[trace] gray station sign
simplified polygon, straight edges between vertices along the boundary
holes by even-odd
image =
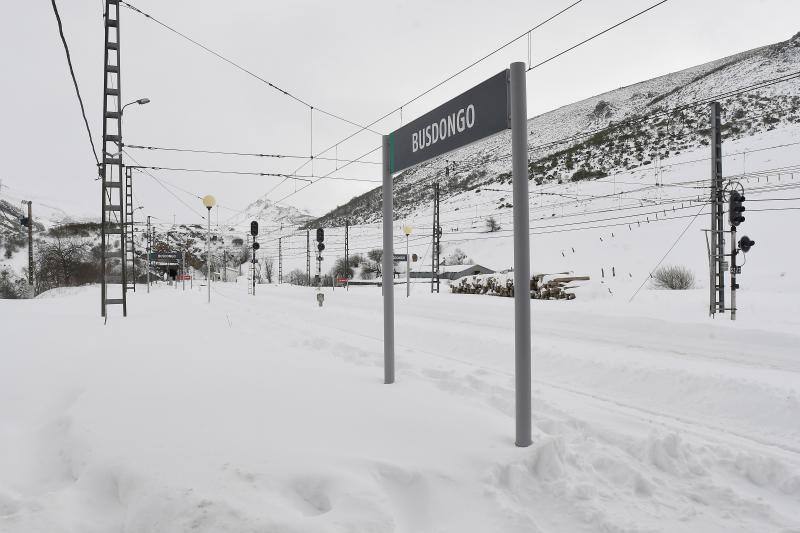
[[[474,87],[390,134],[390,171],[394,173],[510,128],[510,115],[508,89],[508,70],[504,70]]]

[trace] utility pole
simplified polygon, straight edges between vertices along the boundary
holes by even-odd
[[[349,271],[350,266],[349,257],[349,222],[347,219],[345,222],[345,276],[348,280],[346,283],[346,287],[349,292]]]
[[[202,200],[203,204],[207,209],[207,237],[206,241],[207,247],[207,284],[208,302],[210,305],[211,293],[211,243],[210,245],[211,237],[211,210],[216,204],[216,199],[211,195],[206,195]]]
[[[185,279],[186,275],[185,254],[185,245],[182,253],[181,270],[182,290],[185,291]]]
[[[125,225],[123,209],[124,205],[124,185],[122,153],[123,144],[122,125],[120,46],[120,5],[118,0],[104,0],[104,79],[102,117],[102,143],[100,160],[101,196],[101,316],[106,318],[108,305],[122,305],[123,316],[127,315],[126,286],[127,282]],[[118,235],[120,239],[120,251],[109,251],[110,235]],[[120,258],[121,278],[113,276],[114,259]],[[109,298],[109,285],[120,284],[119,291],[113,290],[113,294]]]
[[[147,292],[149,295],[150,289],[150,282],[151,260],[151,251],[152,245],[151,240],[152,236],[151,231],[151,216],[148,215],[147,220],[147,238],[146,253],[147,255],[146,260]]]
[[[434,183],[434,196],[433,217],[432,236],[433,238],[431,264],[431,293],[435,292],[439,293],[440,244],[442,232],[440,225],[440,215],[439,184],[438,181]],[[449,177],[449,162],[445,169],[446,177]]]
[[[709,310],[712,317],[716,312],[725,313],[725,272],[727,265],[725,261],[724,196],[722,172],[721,133],[720,106],[719,102],[711,102],[710,107],[711,137],[711,199],[712,207],[711,211],[710,252],[710,305]]]
[[[278,265],[279,269],[278,276],[278,284],[282,284],[282,237],[279,237],[278,242],[279,260]]]
[[[33,246],[33,228],[32,205],[32,201],[27,201],[28,211],[28,268],[29,266],[28,275],[28,280],[31,291],[33,290],[34,282],[34,269]]]
[[[257,265],[256,253],[259,248],[259,244],[255,240],[256,236],[253,236],[252,251],[252,259],[251,268],[252,272],[251,279],[251,292],[253,296],[255,295],[256,281],[256,263]]]
[[[736,283],[737,265],[737,242],[736,238],[737,234],[737,230],[736,225],[732,224],[730,232],[731,241],[730,252],[730,282],[731,286],[730,293],[730,317],[732,321],[736,319],[736,293],[739,285]]]
[[[307,229],[307,241],[306,260],[307,282],[308,286],[311,286],[310,263],[310,231],[311,230]]]

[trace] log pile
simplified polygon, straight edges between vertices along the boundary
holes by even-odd
[[[450,288],[452,293],[473,294],[487,294],[508,297],[514,297],[514,288],[513,273],[506,274],[491,274],[468,276],[450,282]],[[534,274],[530,281],[530,294],[532,299],[553,300],[557,299],[566,300],[573,300],[576,296],[571,290],[577,287],[569,284],[576,282],[590,280],[589,276],[568,276],[548,274]]]

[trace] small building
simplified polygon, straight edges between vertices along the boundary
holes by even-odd
[[[495,271],[479,264],[470,264],[466,265],[444,265],[440,267],[440,279],[454,280],[465,276],[485,274],[493,274]],[[411,278],[424,278],[431,279],[431,270],[419,270],[410,272]]]

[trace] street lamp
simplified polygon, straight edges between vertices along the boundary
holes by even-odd
[[[407,297],[411,296],[410,295],[410,267],[409,244],[409,237],[413,230],[413,228],[409,225],[404,225],[403,230],[406,237],[406,267],[407,289]]]
[[[208,297],[208,303],[210,303],[211,287],[211,274],[210,270],[211,266],[211,256],[210,239],[211,235],[210,226],[210,215],[211,209],[217,204],[213,195],[205,195],[202,200],[203,204],[207,209],[207,220],[208,224],[207,229],[207,275]]]
[[[148,98],[142,98],[137,100],[136,100],[124,105],[123,106],[120,111],[120,115],[121,114],[123,113],[125,108],[129,106],[134,104],[143,105],[150,103],[150,99]]]

